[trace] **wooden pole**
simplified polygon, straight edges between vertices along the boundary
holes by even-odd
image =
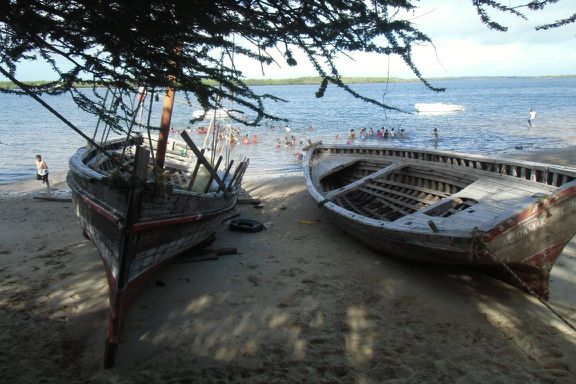
[[[231,169],[234,162],[234,160],[230,160],[229,164],[222,179],[223,180],[223,184],[219,186],[217,192],[220,192],[222,188],[226,187],[225,186],[226,180],[229,174]]]
[[[181,136],[185,141],[197,157],[198,161],[200,161],[209,172],[214,180],[218,183],[219,186],[223,188],[223,193],[224,193],[225,197],[228,197],[228,191],[223,187],[223,183],[222,179],[218,176],[216,172],[212,166],[197,147],[190,137],[186,131],[182,131]]]
[[[191,191],[194,184],[201,165],[201,161],[198,159],[197,159],[194,170],[191,176],[188,187],[186,188]],[[200,152],[201,155],[203,156],[205,150],[203,148]]]
[[[231,189],[235,180],[243,167],[244,167],[244,161],[241,161],[237,166],[233,175],[228,185],[228,189]],[[224,189],[225,191],[227,190],[225,189]]]
[[[204,193],[208,193],[209,190],[213,180],[212,174],[211,176],[208,181],[208,182],[204,191]],[[222,156],[219,156],[219,158],[214,168],[217,174],[218,169],[223,158]],[[217,189],[220,189],[220,185],[219,188]]]
[[[169,133],[170,129],[173,106],[174,106],[175,92],[174,88],[168,88],[165,95],[163,103],[163,110],[161,118],[160,130],[159,135],[156,154],[156,166],[159,168],[163,168],[164,164]]]

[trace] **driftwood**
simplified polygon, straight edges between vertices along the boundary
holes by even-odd
[[[52,202],[72,202],[72,199],[70,198],[48,197],[50,196],[35,196],[34,199],[37,200]]]
[[[199,252],[197,252],[190,254],[184,254],[179,257],[177,262],[182,263],[188,263],[206,261],[214,260],[218,260],[219,256],[228,255],[238,254],[237,248],[233,247],[223,247],[215,250],[213,249],[204,249]]]
[[[260,199],[256,198],[238,198],[237,203],[238,204],[260,204]]]
[[[233,247],[224,247],[216,250],[216,255],[222,256],[220,255],[226,255],[237,254],[237,248]]]

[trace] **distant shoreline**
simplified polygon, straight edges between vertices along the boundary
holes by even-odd
[[[249,86],[289,85],[317,85],[321,83],[321,77],[317,76],[307,76],[303,77],[278,79],[246,79],[245,83]],[[543,79],[576,78],[576,74],[570,75],[555,75],[533,76],[472,76],[450,77],[437,77],[425,78],[429,81],[450,80],[492,79],[520,79],[518,78]],[[391,83],[399,83],[420,82],[415,78],[377,77],[343,77],[342,81],[346,84]],[[19,89],[15,84],[9,81],[0,81],[0,89],[8,90]],[[33,86],[41,86],[50,83],[50,81],[24,81],[25,84]],[[80,82],[76,84],[78,88],[90,88],[94,85],[88,82],[84,83]]]

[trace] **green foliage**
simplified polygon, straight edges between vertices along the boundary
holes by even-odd
[[[198,101],[204,109],[214,108],[230,102],[242,109],[254,110],[257,114],[256,124],[261,118],[279,119],[268,114],[263,107],[264,100],[283,101],[272,94],[258,94],[251,85],[257,85],[258,81],[247,81],[243,73],[235,64],[240,58],[250,60],[265,73],[269,65],[298,66],[294,52],[302,51],[319,76],[295,81],[308,81],[318,86],[317,96],[321,97],[328,83],[343,88],[353,96],[388,109],[396,107],[360,95],[351,88],[347,79],[342,78],[335,64],[336,57],[361,52],[400,57],[416,77],[432,90],[441,91],[424,79],[412,59],[412,47],[432,43],[427,35],[415,28],[411,21],[418,0],[285,0],[279,1],[257,0],[152,0],[116,2],[100,0],[3,0],[0,15],[0,73],[19,86],[0,85],[0,92],[22,93],[22,89],[35,95],[70,93],[79,106],[90,113],[100,114],[101,95],[94,90],[101,87],[117,89],[124,93],[135,92],[139,85],[160,92],[170,87],[185,93],[187,99]],[[512,7],[506,1],[472,0],[482,22],[491,28],[502,31],[507,29],[491,19],[490,12],[507,13],[520,17],[526,17],[518,10],[536,11],[560,0],[529,1],[524,5]],[[47,63],[58,77],[53,82],[21,83],[15,75],[22,63],[36,61]],[[541,28],[551,28],[574,22],[573,16]],[[95,92],[79,91],[83,87],[91,87]],[[278,56],[284,62],[275,62]]]

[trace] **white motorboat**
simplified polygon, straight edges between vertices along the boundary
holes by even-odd
[[[462,105],[446,103],[418,103],[414,105],[417,112],[434,113],[456,112],[460,111],[464,111],[464,106]]]

